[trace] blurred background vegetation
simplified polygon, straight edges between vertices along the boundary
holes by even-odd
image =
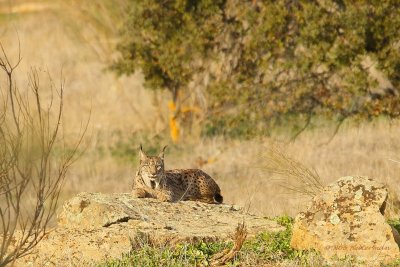
[[[166,1],[149,1],[135,1],[129,5],[129,14],[124,23],[121,40],[118,46],[121,55],[112,68],[119,73],[131,74],[138,70],[143,71],[146,88],[169,91],[172,102],[178,107],[173,110],[179,125],[186,128],[199,123],[201,132],[206,136],[221,134],[236,138],[249,138],[259,135],[269,135],[275,125],[290,125],[301,129],[309,125],[315,118],[341,122],[347,118],[366,119],[383,115],[393,118],[400,115],[400,101],[398,89],[400,78],[400,3],[396,1],[238,1],[190,1],[186,0]]]
[[[140,143],[151,155],[167,143],[166,168],[202,168],[220,183],[226,202],[247,206],[254,212],[268,215],[295,214],[303,202],[274,183],[272,174],[264,167],[266,148],[278,143],[284,151],[308,166],[316,168],[324,184],[344,175],[368,175],[388,184],[394,192],[399,192],[400,145],[400,124],[397,118],[400,113],[400,1],[308,1],[170,0],[0,0],[0,41],[11,58],[17,58],[19,38],[23,58],[16,77],[16,84],[24,88],[30,68],[35,65],[42,74],[65,78],[63,132],[66,137],[79,135],[88,119],[89,127],[81,148],[83,155],[71,168],[61,195],[61,202],[80,191],[129,192],[137,163],[137,151]]]

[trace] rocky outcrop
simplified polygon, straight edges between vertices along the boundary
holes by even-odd
[[[97,193],[82,193],[63,204],[62,210],[58,217],[58,226],[51,231],[37,246],[31,255],[23,258],[18,262],[18,266],[77,266],[96,263],[112,258],[119,258],[124,253],[128,253],[137,242],[146,242],[157,245],[172,245],[179,242],[194,242],[202,240],[209,241],[229,239],[239,223],[245,222],[249,235],[262,231],[278,231],[283,229],[274,221],[248,214],[238,207],[229,205],[214,205],[189,201],[185,202],[171,203],[160,202],[153,199],[134,199],[128,194],[115,194],[109,195]]]
[[[368,262],[369,266],[383,262],[389,262],[400,257],[399,247],[395,240],[397,231],[387,224],[383,215],[388,194],[385,186],[368,178],[356,176],[358,177],[344,177],[324,188],[323,192],[315,197],[307,210],[296,217],[291,242],[292,247],[299,249],[314,249],[318,251],[327,259],[335,257],[342,258],[352,256],[361,261]]]

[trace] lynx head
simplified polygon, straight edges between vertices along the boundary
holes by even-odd
[[[139,172],[145,184],[149,187],[154,189],[159,188],[161,181],[164,177],[164,152],[167,146],[164,147],[158,156],[147,156],[143,150],[141,145],[140,147],[140,161]]]

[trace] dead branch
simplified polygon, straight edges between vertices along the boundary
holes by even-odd
[[[0,116],[0,267],[7,265],[30,253],[46,234],[57,207],[60,192],[64,182],[68,168],[76,159],[77,151],[86,130],[84,130],[76,144],[68,150],[58,142],[63,139],[61,128],[62,123],[64,83],[61,84],[56,98],[52,92],[54,87],[50,87],[51,95],[47,101],[42,101],[42,91],[49,88],[43,88],[39,82],[39,75],[37,69],[31,68],[29,84],[31,90],[22,90],[15,85],[14,78],[14,71],[21,62],[21,54],[18,55],[17,63],[11,63],[3,47],[0,42],[0,69],[7,77],[7,92],[0,92],[7,97],[3,104],[3,109]],[[6,104],[10,102],[10,109]]]
[[[290,138],[290,142],[294,142],[300,134],[304,132],[307,129],[311,122],[312,116],[310,113],[307,117],[306,121],[303,127],[295,134]]]
[[[213,256],[211,260],[211,266],[221,266],[234,259],[237,254],[241,249],[246,239],[247,235],[247,230],[244,222],[243,222],[239,224],[238,225],[234,234],[233,241],[234,239],[234,245],[231,250],[227,249]]]
[[[8,57],[2,44],[0,43],[1,56],[0,57],[0,68],[4,71],[7,76],[8,82],[8,94],[10,99],[12,111],[12,113],[15,125],[16,126],[18,131],[20,131],[19,126],[15,104],[14,95],[15,95],[16,87],[13,82],[13,74],[14,70],[18,67],[22,59],[21,56],[20,51],[20,41],[18,37],[19,54],[18,55],[17,62],[14,64],[11,63]]]

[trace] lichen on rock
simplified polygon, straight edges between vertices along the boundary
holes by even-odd
[[[368,262],[370,264],[378,264],[382,262],[389,262],[400,257],[399,247],[395,240],[396,232],[386,221],[384,214],[388,192],[384,185],[366,177],[358,176],[347,176],[340,179],[324,188],[322,192],[313,199],[307,210],[298,214],[295,220],[291,242],[293,248],[305,250],[314,249],[320,252],[325,259],[340,258],[351,256],[360,261]]]

